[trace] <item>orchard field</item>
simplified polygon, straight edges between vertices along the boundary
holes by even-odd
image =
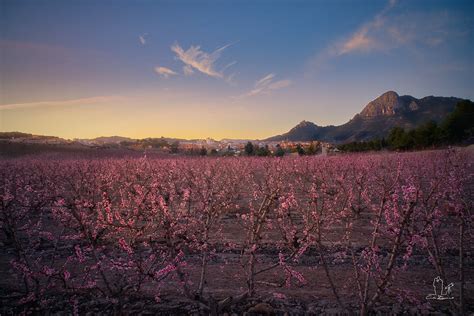
[[[67,156],[24,158],[0,161],[0,314],[166,314],[220,315],[225,313],[272,314],[408,314],[441,313],[468,314],[474,312],[474,233],[473,229],[474,155],[465,148],[424,152],[271,158],[146,158],[108,158],[86,159]],[[438,275],[444,282],[443,296],[426,298],[434,292],[434,280]]]

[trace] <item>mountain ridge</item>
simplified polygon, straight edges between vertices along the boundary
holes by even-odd
[[[304,120],[291,129],[286,133],[268,138],[264,141],[310,141],[315,140],[336,143],[342,143],[354,141],[364,141],[378,137],[382,137],[386,136],[390,129],[396,126],[410,129],[415,127],[430,120],[439,121],[452,111],[457,103],[464,99],[453,97],[429,96],[418,99],[409,95],[399,95],[394,91],[387,91],[366,105],[363,109],[347,122],[341,125],[320,126],[314,123]]]
[[[440,121],[455,108],[456,104],[464,99],[453,97],[429,96],[418,99],[409,95],[399,95],[394,91],[387,91],[364,106],[360,112],[356,114],[347,122],[341,125],[334,125],[320,126],[310,121],[304,120],[285,133],[263,139],[236,139],[224,138],[219,141],[229,143],[253,141],[261,142],[302,141],[311,141],[315,140],[337,144],[354,141],[363,141],[386,136],[391,128],[398,126],[409,129],[431,120]],[[17,132],[0,132],[0,140],[29,139],[38,142],[44,141],[58,143],[64,143],[75,142],[100,145],[117,144],[124,142],[136,142],[140,139],[120,136],[103,136],[86,139],[76,139],[69,140],[54,136],[46,136]],[[165,140],[169,142],[179,141],[184,142],[217,142],[213,139],[181,139],[161,136],[144,138],[141,140]]]

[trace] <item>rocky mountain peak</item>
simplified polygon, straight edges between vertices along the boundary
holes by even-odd
[[[353,141],[361,141],[385,137],[394,126],[401,126],[407,129],[411,129],[432,120],[438,122],[445,118],[448,113],[452,112],[458,102],[462,101],[462,99],[451,97],[426,97],[419,99],[409,95],[399,95],[393,91],[388,91],[366,105],[364,109],[352,119],[344,124],[336,126],[319,126],[311,122],[304,120],[284,134],[274,136],[267,139],[269,141],[282,141],[286,140],[297,141],[308,141],[317,140],[326,142],[341,143]]]
[[[302,121],[297,125],[294,127],[303,127],[314,126],[315,124],[311,122],[304,120]]]
[[[368,103],[365,107],[360,114],[364,117],[387,116],[394,115],[401,106],[400,96],[394,91],[388,91],[383,94],[374,100]]]

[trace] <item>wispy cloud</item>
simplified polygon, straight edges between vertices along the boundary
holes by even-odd
[[[178,75],[178,73],[166,67],[163,67],[159,66],[161,67],[155,67],[154,70],[156,73],[165,78],[169,78],[171,76]]]
[[[228,64],[222,68],[221,72],[223,72],[227,69],[235,65],[236,63],[237,65],[237,61],[234,61]]]
[[[183,65],[183,72],[185,76],[189,76],[193,74],[194,72],[193,68],[189,65],[185,65],[184,67]]]
[[[183,71],[185,75],[190,75],[197,71],[212,77],[219,78],[224,78],[224,71],[233,64],[236,62],[229,64],[219,71],[215,69],[217,60],[221,57],[222,52],[227,48],[234,44],[229,44],[219,48],[210,53],[203,51],[200,46],[194,46],[192,45],[189,49],[185,50],[177,43],[171,46],[171,50],[176,54],[176,58],[185,64]]]
[[[353,35],[353,36],[346,41],[342,43],[337,51],[337,55],[342,55],[350,53],[356,51],[369,51],[376,47],[376,41],[368,35],[369,29],[368,27],[364,27]]]
[[[269,94],[273,91],[288,87],[292,84],[291,80],[286,79],[282,80],[274,81],[276,74],[270,73],[255,82],[253,89],[246,93],[236,98],[242,98],[255,96],[263,94]]]
[[[383,10],[376,15],[372,20],[366,23],[353,33],[350,37],[335,44],[335,51],[337,55],[342,55],[357,52],[368,52],[385,46],[380,41],[377,33],[385,28],[386,24],[386,15],[396,4],[396,0],[390,0]]]
[[[275,76],[275,74],[271,73],[258,80],[255,84],[255,87],[264,86],[268,84],[268,83],[272,81]]]
[[[452,18],[445,12],[406,12],[402,13],[396,10],[397,1],[390,0],[383,9],[367,22],[360,26],[348,36],[337,40],[328,45],[324,50],[314,56],[311,61],[312,68],[323,68],[332,59],[342,56],[357,54],[377,52],[387,52],[394,49],[402,47],[409,48],[411,52],[419,48],[429,48],[443,44],[449,38],[450,34],[456,33],[451,22]]]
[[[116,102],[124,101],[126,97],[113,95],[111,96],[100,96],[85,98],[74,99],[55,101],[45,101],[24,103],[4,104],[0,105],[0,110],[10,110],[28,108],[34,108],[52,106],[67,106],[90,105],[95,105]]]
[[[228,84],[232,86],[236,86],[238,85],[235,79],[236,77],[239,73],[240,72],[235,72],[231,73],[232,74],[226,76],[225,79],[225,80]]]
[[[146,38],[147,34],[147,33],[142,34],[144,35],[139,35],[139,42],[142,44],[140,45],[145,45],[147,42]]]

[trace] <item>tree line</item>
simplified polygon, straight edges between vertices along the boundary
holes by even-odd
[[[300,144],[296,144],[293,148],[288,149],[284,149],[280,144],[277,144],[274,153],[269,149],[268,145],[260,146],[256,145],[249,141],[244,148],[245,155],[250,156],[268,156],[283,157],[287,153],[297,153],[301,156],[306,155],[314,155],[321,152],[321,146],[314,142],[306,146]]]
[[[386,150],[409,150],[433,148],[449,145],[460,144],[468,144],[473,143],[474,137],[474,103],[469,100],[465,100],[458,103],[453,112],[448,115],[439,123],[434,121],[430,121],[416,128],[409,130],[397,126],[391,129],[386,138],[378,138],[368,141],[354,142],[343,144],[338,146],[339,151],[354,152]]]

